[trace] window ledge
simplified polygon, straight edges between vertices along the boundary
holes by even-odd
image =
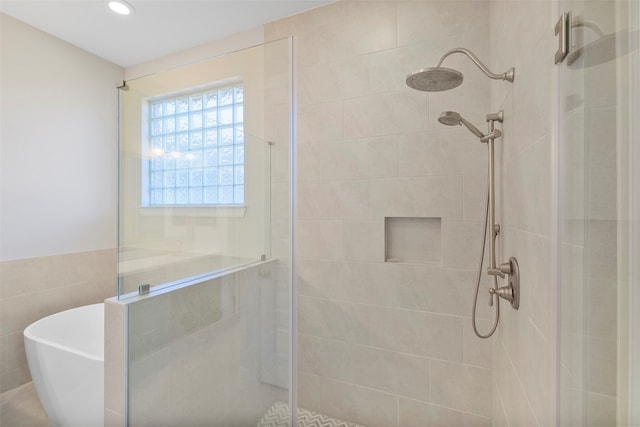
[[[167,216],[210,217],[244,217],[247,209],[246,205],[192,205],[188,206],[140,206],[138,209],[140,214],[144,216]]]

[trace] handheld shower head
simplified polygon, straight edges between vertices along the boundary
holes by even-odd
[[[437,120],[441,123],[448,126],[463,125],[479,138],[483,138],[486,136],[472,124],[463,118],[459,113],[451,111],[444,111]]]
[[[450,111],[446,111],[441,113],[440,118],[439,116],[438,121],[442,124],[449,126],[461,125],[461,122],[462,118],[460,114],[456,112]]]
[[[455,48],[444,54],[438,63],[436,67],[433,67],[421,69],[407,76],[406,80],[406,84],[410,87],[417,90],[430,92],[443,91],[455,88],[463,83],[463,75],[458,71],[450,68],[440,67],[445,58],[454,53],[461,53],[465,55],[491,79],[498,79],[513,82],[514,78],[515,70],[512,68],[505,72],[500,74],[492,73],[470,50],[463,48]]]

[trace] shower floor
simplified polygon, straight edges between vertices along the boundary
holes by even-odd
[[[298,408],[298,422],[297,427],[365,427],[360,425],[343,421],[302,408]],[[289,422],[289,408],[288,404],[281,402],[275,402],[272,406],[258,423],[256,427],[287,427]]]

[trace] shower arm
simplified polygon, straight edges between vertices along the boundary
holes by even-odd
[[[460,53],[464,54],[471,59],[478,68],[486,74],[489,78],[499,80],[505,80],[510,82],[514,81],[515,70],[512,68],[503,73],[499,74],[494,73],[490,71],[484,63],[476,56],[472,52],[465,48],[454,48],[449,51],[443,55],[437,65],[437,67],[441,67],[441,65],[445,58],[452,54],[456,53]]]

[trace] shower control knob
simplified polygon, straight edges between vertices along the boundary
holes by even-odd
[[[520,301],[520,273],[518,261],[515,257],[511,257],[508,262],[501,264],[499,268],[489,269],[489,273],[495,275],[508,275],[508,285],[498,288],[490,288],[489,291],[492,303],[494,295],[509,301],[513,309],[519,309]]]
[[[514,297],[513,293],[513,289],[511,285],[506,285],[508,286],[504,286],[497,289],[491,288],[490,287],[489,292],[491,295],[491,300],[493,300],[493,296],[494,294],[510,302],[513,301]]]
[[[502,273],[508,274],[512,274],[512,266],[511,262],[505,262],[500,265],[500,268],[499,268]]]

